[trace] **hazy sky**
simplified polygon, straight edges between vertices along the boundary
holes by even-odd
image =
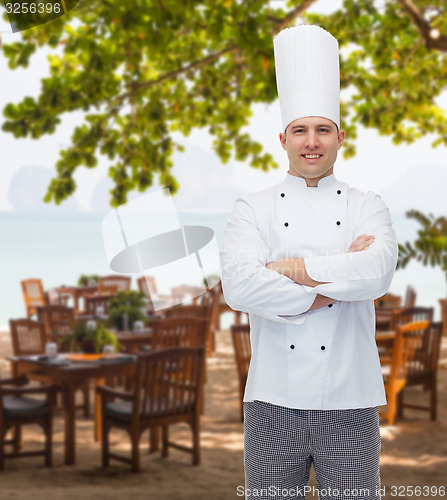
[[[361,129],[357,142],[357,155],[352,159],[345,161],[340,154],[336,164],[335,173],[339,179],[363,190],[372,190],[379,193],[393,182],[407,174],[410,168],[424,176],[423,167],[428,165],[433,166],[446,167],[446,148],[433,149],[430,145],[433,138],[425,138],[412,145],[394,146],[388,137],[381,137],[373,130]],[[7,200],[9,185],[12,176],[23,166],[34,165],[51,169],[57,161],[59,150],[70,143],[70,137],[75,126],[81,123],[82,112],[67,114],[55,134],[43,137],[38,140],[24,139],[17,140],[10,134],[6,134],[0,131],[0,210],[9,210],[11,207]],[[260,172],[246,165],[234,162],[221,171],[237,188],[255,191],[280,181],[287,170],[286,156],[279,143],[278,136],[281,122],[278,102],[270,106],[259,105],[255,107],[254,114],[248,131],[252,137],[264,144],[265,149],[272,153],[280,165],[279,169],[268,173]],[[9,102],[19,102],[26,96],[36,97],[39,93],[41,79],[48,74],[47,50],[43,49],[34,55],[28,68],[10,71],[4,58],[0,57],[0,110]],[[90,170],[79,168],[75,178],[78,184],[78,189],[75,195],[79,206],[83,209],[89,209],[91,197],[97,183],[107,174],[108,161],[103,159],[97,168]],[[182,139],[186,145],[191,144],[209,151],[212,139],[204,132],[196,131],[187,139]],[[328,12],[338,7],[341,1],[335,0],[320,0],[314,5],[315,10]],[[184,189],[194,189],[188,185],[188,176],[192,176],[190,168],[182,170],[181,165],[176,165],[177,176]],[[2,34],[3,42],[7,43],[20,39],[20,34],[10,35]],[[440,106],[447,108],[447,91],[438,101]],[[220,188],[214,173],[210,191]]]

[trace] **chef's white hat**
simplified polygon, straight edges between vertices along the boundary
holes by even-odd
[[[319,116],[330,119],[340,128],[340,86],[338,42],[331,34],[319,26],[311,25],[302,25],[282,30],[274,39],[274,51],[278,92],[281,110],[283,129],[296,119],[309,116]]]

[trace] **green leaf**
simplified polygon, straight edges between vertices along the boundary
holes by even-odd
[[[277,167],[271,154],[245,132],[255,103],[273,103],[277,98],[272,33],[276,33],[291,13],[288,25],[293,25],[301,15],[306,22],[320,25],[337,37],[341,50],[341,118],[348,137],[343,149],[344,158],[354,157],[358,125],[374,128],[397,144],[414,142],[430,133],[434,146],[447,145],[447,115],[437,104],[437,99],[447,85],[447,53],[428,48],[419,31],[397,2],[372,2],[368,0],[345,0],[342,7],[330,15],[301,12],[302,0],[282,2],[219,0],[166,0],[110,1],[91,0],[80,3],[67,14],[50,23],[22,32],[20,41],[2,45],[2,50],[11,70],[27,68],[38,48],[52,48],[48,58],[49,76],[42,80],[40,93],[36,98],[26,97],[20,102],[7,104],[3,111],[5,121],[1,129],[17,138],[28,137],[35,139],[55,132],[66,112],[84,111],[84,121],[72,132],[71,145],[61,151],[45,200],[60,203],[77,189],[72,179],[79,167],[95,168],[101,155],[109,161],[110,175],[114,183],[110,202],[113,207],[125,202],[130,190],[144,191],[157,179],[175,192],[179,185],[172,175],[172,155],[183,148],[175,133],[187,136],[195,129],[207,129],[213,137],[213,149],[223,163],[233,158],[265,171]],[[421,0],[418,5],[426,14],[440,12],[429,22],[443,33],[447,33],[447,13],[443,0]],[[313,2],[314,11],[318,9],[318,2]]]

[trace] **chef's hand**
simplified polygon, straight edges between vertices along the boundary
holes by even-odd
[[[320,308],[326,307],[338,301],[320,294],[317,294],[315,299],[312,305],[309,310],[312,310]]]
[[[368,249],[370,245],[374,242],[375,237],[372,235],[370,236],[365,234],[361,234],[363,235],[358,236],[351,244],[348,250],[348,253],[363,251]]]
[[[313,287],[327,282],[318,282],[314,280],[307,274],[304,259],[300,258],[283,258],[265,265],[266,268],[288,277],[299,284],[305,285]]]

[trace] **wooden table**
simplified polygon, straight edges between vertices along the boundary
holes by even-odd
[[[15,365],[17,374],[28,374],[32,379],[32,375],[44,375],[50,378],[61,387],[63,398],[63,407],[65,419],[65,465],[74,465],[76,461],[75,450],[75,392],[86,380],[93,379],[100,383],[107,377],[118,376],[133,376],[136,368],[136,357],[118,354],[111,358],[104,359],[103,355],[81,355],[61,354],[56,359],[62,359],[62,362],[51,362],[42,360],[43,356],[19,356],[7,358]],[[98,413],[95,419],[99,419]],[[95,409],[100,408],[97,404]]]
[[[78,314],[80,310],[79,307],[79,300],[86,295],[96,293],[98,288],[97,285],[89,285],[85,286],[62,286],[55,289],[59,294],[64,295],[71,295],[73,298],[75,314]]]
[[[115,332],[117,339],[121,346],[121,351],[127,353],[131,353],[135,354],[144,346],[150,346],[152,341],[152,330],[148,329],[140,333],[133,333],[129,331],[119,332]]]

